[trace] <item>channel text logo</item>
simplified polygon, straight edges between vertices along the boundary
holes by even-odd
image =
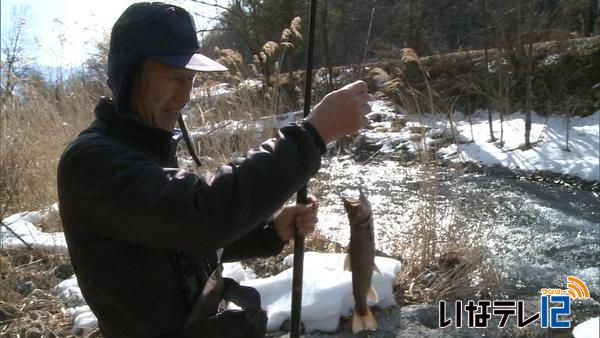
[[[571,313],[571,301],[577,299],[590,299],[589,287],[580,279],[573,276],[567,276],[567,289],[549,288],[541,288],[540,293],[540,311],[529,315],[525,313],[525,302],[521,300],[481,300],[477,301],[469,300],[464,303],[461,299],[454,302],[454,317],[448,318],[446,311],[448,306],[445,300],[439,301],[439,328],[451,327],[454,323],[454,327],[460,328],[464,326],[470,328],[486,328],[490,319],[494,316],[500,317],[498,328],[504,328],[511,317],[516,317],[517,327],[521,328],[539,320],[541,328],[570,328],[571,324],[569,318],[563,318]],[[463,317],[466,317],[466,323],[463,323]]]

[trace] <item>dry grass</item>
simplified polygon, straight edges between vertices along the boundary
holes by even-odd
[[[40,83],[23,83],[20,95],[7,102],[0,111],[1,134],[0,151],[0,219],[17,212],[42,209],[57,201],[56,184],[56,171],[59,158],[67,143],[89,124],[92,118],[95,99],[81,82],[70,81],[55,91]],[[56,276],[67,277],[59,272],[69,265],[69,259],[62,253],[34,250],[8,250],[2,247],[0,278],[0,309],[3,317],[0,323],[0,337],[64,337],[70,334],[72,319],[62,313],[63,303],[51,290],[62,280]],[[62,231],[62,226],[57,212],[52,212],[41,227],[45,231]]]
[[[284,258],[294,253],[293,241],[284,247],[281,253],[275,256],[258,259],[253,259],[243,260],[242,263],[245,267],[253,270],[256,274],[258,278],[264,278],[275,275],[289,268],[290,267],[283,263]],[[326,253],[341,253],[345,251],[344,247],[338,243],[332,241],[322,234],[316,231],[305,238],[305,252],[312,251]]]
[[[268,41],[264,44],[259,55],[255,55],[254,64],[247,67],[242,63],[240,54],[229,49],[217,50],[220,56],[218,61],[227,67],[229,71],[219,74],[199,74],[198,80],[202,85],[204,95],[194,98],[189,105],[192,117],[188,121],[188,128],[193,131],[201,128],[205,131],[194,138],[195,149],[203,159],[203,167],[198,170],[200,174],[206,171],[214,171],[219,165],[232,161],[267,139],[276,136],[276,128],[258,129],[255,122],[266,117],[272,117],[277,114],[299,110],[302,106],[300,83],[294,73],[281,74],[281,64],[294,48],[294,44],[301,40],[300,27],[300,18],[296,17],[291,21],[290,26],[283,30],[280,42]],[[211,95],[210,88],[219,82],[227,82],[235,91],[224,95]],[[248,78],[259,79],[263,85],[253,87],[239,83]]]
[[[260,88],[238,87],[234,93],[216,96],[206,96],[201,99],[192,101],[190,108],[192,113],[187,125],[192,133],[195,149],[203,161],[201,171],[214,171],[218,166],[229,162],[242,155],[268,138],[275,136],[275,131],[271,129],[260,130],[256,125],[256,121],[262,118],[274,115],[279,108],[272,109],[273,102],[269,97],[265,97]],[[188,151],[182,146],[183,154]]]
[[[58,101],[54,93],[38,85],[32,84],[26,85],[21,96],[13,102],[8,102],[0,109],[0,131],[2,139],[0,143],[0,219],[15,212],[39,209],[57,201],[56,188],[56,170],[59,157],[67,143],[91,121],[94,102],[80,83],[74,83],[69,88],[65,87]]]
[[[3,317],[0,321],[0,337],[64,337],[69,336],[72,325],[72,318],[62,312],[64,305],[61,299],[53,293],[54,287],[65,278],[69,276],[68,270],[69,262],[68,257],[61,253],[36,250],[4,250],[1,256],[3,266],[0,275],[2,282],[0,289],[0,311]]]
[[[486,231],[483,224],[464,224],[456,216],[456,211],[461,209],[459,196],[454,193],[447,205],[439,203],[439,164],[435,154],[429,150],[425,142],[426,129],[420,128],[417,143],[420,170],[419,203],[413,228],[408,231],[410,235],[399,240],[397,244],[398,249],[393,253],[403,262],[403,268],[395,283],[396,294],[400,303],[413,303],[430,302],[442,299],[457,299],[490,294],[499,289],[501,282],[500,273],[494,270],[486,239]],[[448,106],[440,96],[432,90],[427,80],[428,76],[415,52],[409,49],[404,49],[402,59],[408,70],[422,75],[425,85],[424,92],[399,79],[389,81],[384,89],[385,95],[392,95],[407,113],[417,118],[422,126],[425,113],[434,118],[442,112],[447,112],[446,124],[456,144],[454,122],[452,118],[453,105]],[[454,173],[452,185],[457,186],[462,184],[462,168],[458,164],[450,169]]]

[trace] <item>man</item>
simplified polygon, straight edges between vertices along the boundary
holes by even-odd
[[[288,206],[273,216],[289,198],[317,172],[326,143],[363,128],[369,108],[365,82],[357,82],[327,95],[303,122],[281,128],[278,138],[267,141],[247,154],[244,159],[222,167],[213,175],[199,176],[177,168],[173,142],[173,130],[181,110],[189,100],[196,71],[222,71],[225,67],[200,54],[193,19],[184,9],[163,3],[138,3],[129,7],[116,22],[111,33],[108,66],[108,80],[114,99],[101,98],[95,109],[96,120],[69,145],[61,157],[58,169],[58,189],[61,215],[72,261],[83,295],[98,319],[99,328],[105,337],[263,337],[266,318],[256,291],[222,278],[220,261],[277,254],[293,236],[295,226],[303,236],[313,231],[317,210],[316,199],[312,196],[307,205]],[[220,306],[222,299],[237,303],[243,309],[224,311]]]

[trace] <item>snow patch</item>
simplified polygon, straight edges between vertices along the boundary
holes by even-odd
[[[302,320],[308,332],[318,331],[333,332],[337,329],[340,316],[350,316],[354,303],[352,293],[352,283],[351,272],[342,270],[345,254],[335,254],[311,252],[307,252],[304,259],[305,269],[303,279]],[[290,318],[291,302],[292,268],[286,270],[275,276],[255,280],[254,272],[245,270],[239,262],[234,263],[224,263],[224,276],[240,281],[242,285],[250,286],[256,288],[261,296],[262,306],[266,309],[268,316],[268,331],[277,331],[283,322]],[[57,285],[55,291],[67,305],[66,313],[74,317],[73,334],[85,334],[97,326],[97,319],[86,304],[77,283],[77,278],[73,276]],[[400,262],[390,258],[376,257],[375,262],[382,274],[373,273],[372,284],[378,295],[378,303],[374,304],[369,300],[370,304],[385,308],[396,305],[393,294],[392,283],[400,268]],[[293,260],[293,254],[285,258],[284,263],[291,266]]]
[[[336,332],[340,316],[350,316],[354,303],[352,293],[352,279],[351,272],[344,271],[343,266],[346,255],[342,254],[307,252],[304,257],[303,285],[301,319],[307,332],[321,331],[326,332]],[[267,330],[274,331],[279,329],[283,322],[291,317],[291,295],[293,270],[290,268],[273,277],[244,281],[243,285],[254,287],[260,292],[263,308],[267,309],[268,319]],[[372,284],[378,295],[378,306],[383,308],[396,305],[392,290],[392,283],[396,275],[400,270],[400,262],[390,258],[376,257],[375,262],[382,274],[373,273]],[[284,259],[284,263],[289,266],[293,264],[293,254]],[[369,301],[371,306],[375,304]]]
[[[2,220],[3,224],[0,228],[0,246],[7,248],[22,248],[28,245],[34,248],[48,250],[57,250],[67,252],[67,246],[64,234],[61,232],[47,233],[40,230],[36,225],[40,225],[48,217],[50,213],[58,211],[58,205],[55,204],[47,208],[39,211],[17,213]]]
[[[596,338],[600,337],[600,317],[596,317],[579,324],[574,328],[572,333],[575,338]]]
[[[586,117],[571,117],[567,126],[567,119],[563,116],[543,117],[534,112],[532,118],[530,142],[534,144],[530,150],[523,150],[525,125],[525,113],[519,112],[504,117],[504,122],[500,125],[500,113],[492,113],[492,124],[496,140],[500,139],[502,126],[502,145],[498,142],[490,142],[490,135],[487,111],[480,110],[466,118],[462,112],[453,114],[455,143],[439,148],[438,153],[447,160],[457,162],[475,162],[488,166],[498,165],[509,168],[530,171],[549,171],[559,174],[573,176],[589,181],[600,181],[600,111]],[[397,149],[403,143],[408,151],[417,152],[425,146],[438,145],[440,138],[451,138],[452,132],[445,114],[416,116],[396,113],[379,100],[371,101],[373,113],[397,116],[409,120],[405,127],[398,131],[385,131],[386,128],[377,128],[364,132],[364,136],[381,145],[384,153]],[[371,124],[377,127],[382,127],[381,122]],[[569,150],[566,149],[568,131]],[[378,116],[384,121],[391,119]]]

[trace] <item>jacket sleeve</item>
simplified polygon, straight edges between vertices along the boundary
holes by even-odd
[[[74,205],[60,205],[79,214],[79,219],[87,220],[76,230],[92,232],[109,237],[151,246],[179,249],[205,254],[230,245],[266,220],[318,171],[320,164],[320,150],[310,133],[300,126],[290,125],[281,129],[277,138],[268,141],[249,152],[243,160],[227,166],[222,166],[214,175],[208,174],[201,177],[183,170],[161,167],[144,153],[101,141],[82,146],[76,144],[66,151],[59,165],[59,191],[71,195],[65,199]]]
[[[222,261],[234,261],[251,258],[273,256],[279,254],[288,242],[280,239],[273,226],[272,220],[269,221],[260,225],[236,240],[230,245],[224,248],[221,258]]]

